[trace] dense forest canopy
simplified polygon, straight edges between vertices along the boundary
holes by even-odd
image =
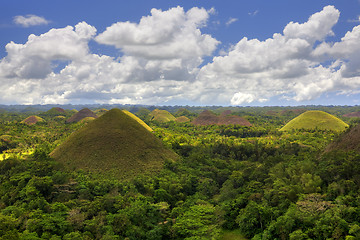
[[[360,140],[358,128],[359,118],[347,114],[360,111],[360,106],[247,107],[225,107],[213,106],[205,107],[171,106],[91,105],[6,106],[0,105],[0,239],[203,239],[360,239],[360,148],[341,147],[343,139]],[[66,123],[79,109],[87,108],[100,115],[115,107],[127,110],[142,120],[133,120],[133,124],[147,124],[153,131],[146,130],[146,134],[150,134],[168,150],[177,155],[176,160],[163,160],[161,168],[149,174],[133,171],[131,176],[123,179],[103,171],[94,171],[78,168],[67,168],[60,162],[49,156],[52,151],[68,141],[70,135],[84,131],[98,122],[104,121],[102,117],[89,121]],[[302,128],[280,131],[290,120],[309,110],[324,111],[349,124],[349,128],[342,132],[316,128],[312,129]],[[205,110],[211,110],[216,117],[224,113],[245,118],[252,126],[231,125],[195,125],[190,122]],[[190,121],[185,122],[169,121],[152,121],[151,112],[156,109],[166,110],[176,117],[186,116]],[[21,122],[31,116],[38,116],[44,120],[30,125]],[[106,157],[99,147],[97,154]],[[60,108],[64,110],[58,113],[52,108]],[[131,142],[125,146],[131,150]],[[124,141],[133,141],[129,136]]]

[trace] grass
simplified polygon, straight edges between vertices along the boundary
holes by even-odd
[[[150,114],[149,114],[151,118],[152,121],[164,122],[175,121],[176,119],[172,114],[165,110],[154,109]]]
[[[100,117],[88,123],[87,125],[70,135],[66,141],[55,149],[51,154],[52,157],[64,164],[65,167],[71,170],[76,169],[88,170],[94,172],[105,172],[114,176],[120,179],[130,178],[140,173],[152,173],[161,169],[165,160],[176,160],[176,154],[164,147],[161,141],[129,115],[118,109],[112,109]]]
[[[305,129],[309,130],[318,129],[323,130],[344,131],[348,126],[348,124],[347,124],[341,120],[332,115],[322,111],[308,111],[304,113],[293,119],[289,122],[282,128],[281,127],[280,131],[287,131],[295,129]]]

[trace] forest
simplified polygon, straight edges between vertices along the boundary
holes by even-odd
[[[344,149],[339,147],[345,134],[352,133],[351,140],[359,144],[360,134],[353,131],[358,125],[360,119],[347,114],[360,111],[360,106],[245,107],[199,107],[179,106],[163,107],[127,106],[87,106],[100,117],[104,108],[108,110],[115,107],[126,109],[141,119],[152,129],[152,133],[162,144],[164,148],[176,154],[176,160],[165,159],[160,170],[154,172],[136,171],[122,178],[104,171],[92,171],[87,169],[67,168],[50,154],[75,132],[85,128],[100,119],[66,123],[68,119],[77,112],[76,106],[61,106],[66,110],[59,112],[44,108],[15,106],[11,107],[0,106],[0,239],[65,239],[125,239],[129,240],[146,239],[152,240],[179,239],[195,240],[262,239],[296,240],[307,239],[360,239],[360,148]],[[343,132],[323,128],[281,130],[288,122],[308,110],[320,110],[335,116],[348,125]],[[205,110],[211,110],[214,116],[221,116],[222,112],[231,110],[228,114],[246,119],[252,126],[216,124],[195,125],[192,121]],[[166,110],[176,118],[183,116],[190,120],[184,122],[155,120],[156,116],[149,114],[156,108]],[[43,120],[33,124],[27,124],[22,121],[33,114]],[[85,106],[78,106],[79,110]]]

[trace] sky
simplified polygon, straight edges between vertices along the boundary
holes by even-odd
[[[156,105],[178,105],[267,106],[328,105],[360,105],[360,0],[221,0],[134,0],[130,1],[108,0],[3,0],[0,9],[0,104],[133,104]]]

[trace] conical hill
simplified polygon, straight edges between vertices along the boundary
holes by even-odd
[[[78,169],[89,170],[93,172],[106,172],[120,178],[128,178],[140,173],[150,173],[161,169],[165,159],[173,160],[177,157],[173,152],[165,148],[161,141],[134,119],[119,109],[112,109],[100,117],[88,123],[88,124],[72,134],[68,138],[65,142],[57,147],[51,154],[52,157],[63,164],[67,169]]]
[[[97,118],[98,116],[93,112],[89,109],[87,108],[85,108],[81,110],[73,115],[73,116],[66,120],[66,123],[69,123],[78,122],[85,118],[91,117],[93,118]]]
[[[34,116],[30,116],[22,121],[20,122],[28,125],[33,125],[37,123],[38,122],[43,122],[44,120],[43,118],[36,116],[32,115]]]
[[[301,129],[312,130],[316,129],[325,130],[340,131],[344,131],[348,126],[348,124],[347,124],[341,120],[330,114],[322,111],[307,111],[298,116],[287,123],[284,127],[279,130],[283,131],[287,131],[295,129]]]
[[[165,110],[154,109],[149,115],[151,119],[149,120],[153,121],[164,122],[175,121],[176,119],[172,114]]]

